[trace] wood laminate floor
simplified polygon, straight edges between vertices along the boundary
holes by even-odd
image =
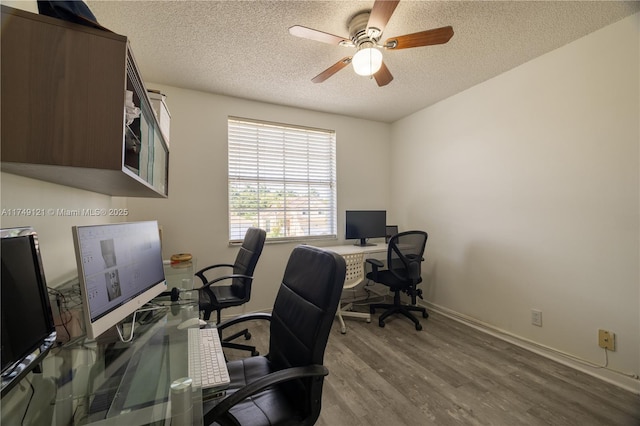
[[[400,317],[391,317],[384,328],[377,327],[377,312],[371,324],[359,319],[346,319],[347,333],[341,335],[338,320],[334,322],[325,355],[325,364],[330,372],[324,383],[322,413],[316,425],[323,426],[417,425],[578,425],[582,426],[601,425],[640,426],[640,397],[634,394],[435,313],[431,312],[429,319],[422,321],[423,331],[416,331],[411,323]],[[268,329],[266,323],[249,323],[253,342],[262,354],[267,352]],[[243,357],[247,354],[228,349],[228,359]]]

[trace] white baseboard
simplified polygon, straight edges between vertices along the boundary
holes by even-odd
[[[600,367],[591,367],[577,361],[557,350],[523,338],[468,316],[438,305],[433,304],[429,302],[420,301],[419,304],[430,310],[486,333],[498,338],[545,357],[614,385],[636,394],[640,394],[640,380],[606,368]]]

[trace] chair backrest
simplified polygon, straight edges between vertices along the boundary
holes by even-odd
[[[269,359],[277,370],[314,364],[322,365],[327,342],[342,291],[346,268],[344,259],[335,253],[310,246],[297,246],[292,252],[284,273],[283,281],[277,294],[272,313],[270,328]],[[319,417],[323,378],[314,378],[285,383],[283,390],[291,401],[304,410],[313,421]]]
[[[398,227],[397,225],[386,225],[386,230],[385,235],[386,233],[385,239],[385,243],[386,241],[387,245],[391,237],[399,232]]]
[[[345,261],[346,265],[346,274],[345,281],[343,287],[345,289],[350,289],[354,287],[363,282],[365,278],[364,259],[364,253],[350,253],[348,254],[343,254],[342,256]]]
[[[263,249],[266,238],[266,231],[259,228],[251,227],[246,230],[244,239],[233,265],[233,274],[238,274],[252,276]],[[250,296],[252,280],[243,278],[232,278],[231,290],[234,295],[242,299],[248,300]]]
[[[392,236],[389,241],[388,248],[387,268],[399,279],[410,284],[416,284],[421,282],[421,265],[428,235],[425,231],[406,231]]]

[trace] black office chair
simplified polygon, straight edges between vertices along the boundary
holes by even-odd
[[[383,270],[384,264],[376,259],[366,259],[372,266],[372,271],[367,274],[367,278],[375,282],[388,286],[394,294],[394,304],[370,304],[370,313],[374,314],[376,309],[387,309],[379,318],[379,326],[384,327],[386,318],[393,314],[399,313],[410,319],[415,325],[416,330],[421,330],[422,326],[411,312],[421,312],[424,319],[429,315],[424,307],[416,306],[416,297],[422,298],[422,290],[415,287],[422,282],[421,273],[421,265],[428,235],[422,231],[408,231],[391,236],[388,243],[387,269]],[[400,292],[408,294],[411,298],[412,305],[405,305],[400,302]]]
[[[224,328],[244,321],[260,319],[270,320],[269,354],[227,362],[231,383],[224,399],[204,403],[204,424],[265,426],[280,425],[313,425],[320,415],[323,381],[328,372],[323,363],[324,353],[341,294],[346,271],[345,261],[342,257],[332,252],[309,246],[298,246],[292,251],[271,314],[263,313],[249,314],[226,321],[218,326]]]
[[[388,243],[391,237],[399,232],[398,227],[397,225],[386,225],[386,230],[385,243],[389,244]]]
[[[250,300],[251,290],[254,270],[262,251],[266,238],[266,233],[263,229],[251,227],[247,230],[241,247],[233,264],[218,264],[209,266],[200,270],[195,274],[203,281],[203,286],[198,289],[199,295],[199,308],[203,313],[203,318],[208,321],[214,309],[217,314],[216,324],[221,323],[221,310],[226,308],[243,305]],[[258,354],[254,346],[244,345],[231,342],[242,335],[247,340],[252,337],[247,328],[225,338],[221,337],[223,347],[250,351],[254,355]],[[232,275],[219,276],[211,280],[206,277],[205,273],[218,268],[231,268]],[[230,285],[213,285],[222,281],[230,281]]]

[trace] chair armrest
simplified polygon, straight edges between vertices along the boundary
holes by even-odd
[[[380,268],[384,267],[384,263],[377,259],[372,258],[368,258],[367,260],[366,258],[366,262],[372,264],[373,267],[377,267]]]
[[[377,282],[378,278],[378,274],[379,268],[383,268],[384,266],[383,262],[377,259],[372,258],[368,258],[367,260],[366,258],[366,262],[372,265],[372,280]]]
[[[218,330],[220,332],[226,328],[239,323],[252,320],[264,320],[271,321],[271,314],[267,313],[255,312],[257,313],[252,313],[238,316],[221,322],[216,327]]]
[[[205,285],[208,281],[204,274],[205,272],[215,268],[224,267],[229,267],[233,268],[234,265],[230,264],[214,264],[216,265],[211,265],[207,267],[201,269],[194,274],[199,277],[202,281]]]
[[[211,285],[224,280],[236,278],[244,278],[253,279],[253,277],[251,276],[240,274],[235,274],[231,275],[219,277],[215,279],[204,283],[201,288],[203,288],[211,286]]]
[[[251,396],[256,394],[269,387],[285,382],[307,377],[322,377],[328,375],[328,369],[322,365],[308,365],[310,366],[294,367],[274,372],[258,379],[239,389],[234,393],[223,399],[204,416],[204,424],[211,424],[218,418],[229,411],[233,406]]]

